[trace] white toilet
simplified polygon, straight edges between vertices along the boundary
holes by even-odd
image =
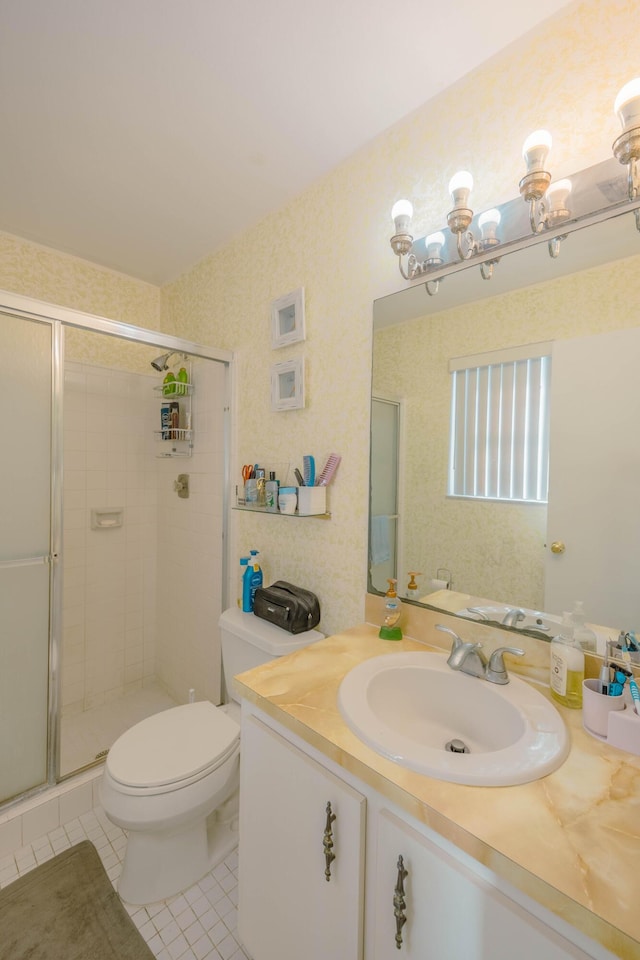
[[[239,708],[234,702],[221,708],[203,701],[177,706],[144,719],[121,735],[109,750],[100,789],[102,807],[110,820],[128,832],[127,846],[118,891],[123,900],[136,905],[163,900],[191,886],[229,853],[237,842],[237,821],[240,741]],[[232,607],[220,616],[223,669],[232,698],[231,677],[321,639],[324,635],[314,629],[295,636],[257,617]]]

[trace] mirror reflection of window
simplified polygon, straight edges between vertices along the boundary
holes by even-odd
[[[548,501],[549,456],[549,400],[551,373],[551,344],[534,344],[475,356],[452,359],[449,367],[452,379],[450,452],[447,492],[449,496],[540,503]]]

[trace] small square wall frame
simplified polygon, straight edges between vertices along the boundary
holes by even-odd
[[[284,296],[273,301],[271,309],[272,323],[272,349],[280,348],[305,339],[304,294],[304,288],[301,287]]]
[[[271,405],[273,411],[285,411],[304,407],[304,366],[303,357],[292,360],[275,364],[271,368]]]

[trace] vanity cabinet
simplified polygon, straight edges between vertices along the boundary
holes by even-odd
[[[447,960],[457,958],[472,960],[520,960],[587,960],[588,956],[460,862],[426,836],[383,807],[376,817],[376,861],[373,873],[374,895],[373,921],[367,941],[370,948],[366,955],[373,960]],[[397,915],[404,916],[404,922],[397,923]],[[402,877],[398,877],[400,856]]]
[[[365,796],[297,749],[253,716],[243,723],[241,755],[239,912],[238,929],[243,943],[253,960],[329,960],[362,960],[363,921]]]
[[[241,763],[238,932],[252,960],[463,960],[616,960],[611,953],[517,891],[426,826],[411,817],[251,705],[243,703]],[[336,818],[327,825],[327,802]],[[327,864],[325,853],[334,853],[336,859]]]

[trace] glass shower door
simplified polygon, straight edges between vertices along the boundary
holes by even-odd
[[[47,761],[51,555],[51,480],[52,328],[49,324],[2,313],[0,317],[3,350],[2,381],[2,456],[0,468],[0,803],[46,782],[48,774]]]

